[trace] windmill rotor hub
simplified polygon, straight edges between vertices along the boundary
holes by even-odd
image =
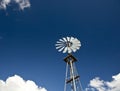
[[[66,47],[71,47],[73,43],[69,41],[67,41],[66,45],[68,46]]]

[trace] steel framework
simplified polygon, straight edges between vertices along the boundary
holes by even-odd
[[[69,55],[65,58],[64,59],[65,63],[66,61],[66,73],[65,82],[64,91],[83,91],[82,88],[80,80],[80,76],[78,74],[75,64],[76,61],[77,63],[77,59],[71,54],[67,54]]]

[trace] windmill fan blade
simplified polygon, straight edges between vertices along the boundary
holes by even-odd
[[[70,41],[70,37],[67,37],[67,40]]]
[[[75,52],[76,52],[76,48],[73,46],[71,46],[72,51]]]
[[[56,43],[63,43],[61,41],[57,41]]]
[[[70,41],[74,40],[74,37],[71,37]]]
[[[78,46],[80,46],[80,42],[75,40],[73,40],[73,45]]]
[[[54,46],[62,46],[64,44],[57,44]]]
[[[64,53],[66,53],[68,49],[66,46],[63,52]]]
[[[76,45],[75,45],[71,46],[75,49],[79,49],[81,47]]]
[[[75,41],[74,42],[79,43],[81,42],[76,39],[73,40]]]
[[[59,41],[64,42],[64,40],[60,39],[59,40]]]
[[[65,48],[63,47],[58,50],[60,52]]]
[[[63,37],[63,39],[66,43],[67,41],[67,39]]]
[[[57,46],[56,49],[58,49],[64,46]]]
[[[81,49],[79,48],[81,47],[76,47],[77,50]]]
[[[68,53],[71,53],[72,51],[72,49],[68,47]]]

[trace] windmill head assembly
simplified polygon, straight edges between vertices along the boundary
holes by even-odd
[[[59,42],[58,40],[55,46],[56,46],[56,50],[57,48],[59,52],[62,52],[63,50],[63,53],[70,53],[75,52],[80,49],[81,44],[79,40],[77,38],[71,37],[65,37],[67,38],[63,37],[62,39],[59,39]]]

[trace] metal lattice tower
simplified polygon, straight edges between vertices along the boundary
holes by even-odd
[[[66,73],[65,82],[64,91],[83,91],[82,88],[80,80],[80,76],[78,74],[75,64],[76,61],[77,63],[77,60],[73,55],[69,54],[68,55],[64,60],[66,63]]]
[[[63,53],[66,53],[67,51],[68,55],[65,59],[64,57],[64,61],[66,62],[66,73],[65,82],[64,91],[83,91],[82,88],[80,81],[80,76],[78,74],[75,64],[76,61],[77,63],[77,59],[70,53],[75,52],[80,49],[81,44],[79,40],[77,38],[71,37],[67,37],[65,38],[59,39],[59,41],[57,41],[56,45],[55,45],[59,52],[63,51]]]

